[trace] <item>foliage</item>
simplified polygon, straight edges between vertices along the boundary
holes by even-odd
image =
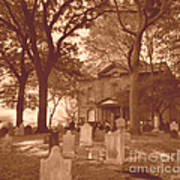
[[[173,105],[177,105],[176,103],[176,99],[180,97],[179,89],[178,84],[179,83],[172,74],[170,74],[166,72],[161,73],[157,72],[154,76],[151,75],[145,80],[140,83],[140,101],[139,108],[143,111],[141,112],[146,112],[157,113],[162,115],[167,109],[168,107],[169,109],[173,103]]]
[[[18,98],[18,85],[19,85],[17,81],[15,81],[12,79],[10,80],[9,78],[9,82],[4,82],[2,85],[3,92],[0,94],[1,104],[4,107],[8,107],[12,109],[13,109],[17,106]],[[38,97],[37,92],[33,90],[32,86],[31,85],[33,84],[27,84],[26,90],[27,89],[30,91],[26,91],[25,95],[24,110],[28,108],[32,110],[34,110],[38,105]]]
[[[84,42],[85,46],[88,51],[88,56],[86,61],[84,62],[92,69],[93,73],[96,69],[97,73],[100,68],[101,70],[101,66],[105,66],[110,63],[117,62],[122,65],[122,68],[126,69],[128,72],[128,65],[127,61],[128,57],[128,50],[130,47],[131,36],[130,36],[123,32],[114,14],[110,13],[112,14],[104,14],[101,18],[97,19],[95,23],[90,27],[90,31],[88,37],[84,38]],[[107,26],[108,23],[108,28]]]
[[[59,0],[55,1],[49,0],[45,1],[45,0],[40,1],[36,0],[28,2],[24,0],[20,1],[14,1],[2,0],[2,7],[6,7],[0,11],[0,22],[13,31],[18,37],[20,43],[26,51],[33,65],[36,72],[39,85],[39,102],[38,125],[38,131],[42,132],[46,130],[47,102],[48,88],[48,79],[51,72],[57,62],[60,63],[60,71],[63,72],[68,73],[69,66],[69,62],[67,56],[69,57],[73,56],[76,47],[76,43],[72,39],[77,36],[76,30],[83,28],[88,26],[90,22],[99,17],[102,13],[101,8],[106,4],[107,0],[102,1],[100,0],[87,1],[85,0],[71,0],[63,1]]]
[[[76,86],[77,82],[76,78],[78,78],[77,75],[76,75],[72,73],[72,76],[71,76],[68,74],[63,73],[58,71],[58,67],[51,72],[49,79],[49,100],[50,116],[49,121],[51,126],[53,118],[53,117],[60,102],[64,97],[69,96],[73,97],[76,96],[77,91]]]

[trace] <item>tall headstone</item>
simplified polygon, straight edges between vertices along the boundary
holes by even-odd
[[[24,135],[24,124],[22,122],[19,128],[19,135],[22,136]]]
[[[15,136],[19,136],[20,135],[19,131],[19,127],[16,127],[14,131]]]
[[[125,130],[124,132],[125,126],[125,120],[122,118],[120,118],[116,120],[116,123],[117,131],[114,131],[116,132],[106,134],[105,138],[106,150],[106,158],[107,162],[112,163],[118,164],[122,165],[124,161],[125,157]]]
[[[156,115],[154,118],[154,127],[153,131],[156,131],[154,132],[159,131],[159,119]]]
[[[72,165],[72,161],[69,159],[64,159],[61,154],[60,150],[58,146],[53,146],[53,147],[49,156],[47,159],[41,159],[40,166],[40,180],[72,180],[71,169]]]
[[[128,143],[131,139],[131,134],[129,132],[125,132],[124,135],[125,142],[126,141],[128,141]]]
[[[68,132],[64,135],[63,136],[63,156],[73,158],[75,155],[75,135],[70,133],[72,132],[70,131],[66,131]]]
[[[81,127],[80,132],[80,146],[92,146],[93,143],[92,138],[92,126],[91,126],[87,123],[86,123]]]
[[[106,158],[107,162],[111,162],[110,163],[117,159],[117,154],[116,141],[115,134],[111,132],[107,132],[109,133],[105,135],[105,139],[106,151]]]

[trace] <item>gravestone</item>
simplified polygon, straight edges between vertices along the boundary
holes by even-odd
[[[124,132],[124,137],[125,141],[130,141],[131,139],[131,134],[128,132]]]
[[[125,157],[125,130],[124,132],[125,126],[125,120],[122,118],[120,118],[116,120],[116,124],[117,130],[114,132],[110,132],[105,136],[106,154],[106,162],[115,164],[119,164],[122,165],[124,161]]]
[[[66,131],[68,132],[64,135],[63,136],[63,156],[73,158],[75,157],[75,135],[71,134],[71,131]]]
[[[74,136],[75,134],[75,144],[79,144],[79,132],[76,130],[72,130],[74,131],[71,131]]]
[[[80,146],[92,146],[92,142],[93,144],[92,139],[92,126],[91,126],[87,123],[86,123],[81,127],[80,134]]]
[[[22,122],[19,128],[19,135],[22,136],[24,135],[24,124]]]
[[[175,121],[173,121],[170,125],[170,131],[176,130],[174,131],[178,132],[179,130],[179,126],[177,122]]]
[[[96,128],[94,138],[95,141],[104,141],[105,135],[105,131],[103,130],[98,129],[100,128]]]
[[[57,126],[57,129],[60,135],[63,135],[64,133],[64,129],[63,125],[59,123]]]
[[[44,144],[49,144],[50,139],[49,135],[45,135],[43,141]]]
[[[49,156],[47,159],[41,159],[40,166],[40,180],[72,180],[71,169],[72,165],[72,161],[69,159],[64,159],[61,154],[60,149],[58,146],[53,146],[53,147]]]
[[[107,162],[114,162],[112,161],[116,160],[117,156],[117,151],[116,146],[115,137],[114,133],[110,132],[107,132],[109,133],[105,135],[105,139],[106,151],[106,158]]]
[[[171,135],[173,138],[177,138],[178,137],[179,125],[176,121],[172,121],[174,122],[171,122],[170,127],[170,131]]]
[[[1,149],[3,153],[10,153],[12,150],[12,136],[11,136],[8,134],[6,134],[5,137],[4,136],[1,140]]]
[[[156,115],[154,118],[154,127],[153,132],[155,132],[159,131],[159,119]]]
[[[19,136],[20,134],[20,132],[19,127],[16,127],[14,131],[15,136]]]

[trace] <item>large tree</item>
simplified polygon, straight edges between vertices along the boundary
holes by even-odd
[[[132,133],[136,134],[140,133],[139,128],[140,127],[138,114],[140,113],[138,107],[139,101],[138,97],[139,97],[138,87],[139,75],[139,66],[142,38],[144,33],[147,28],[158,21],[166,11],[171,1],[165,0],[156,0],[152,1],[148,0],[136,0],[131,4],[127,5],[123,4],[118,4],[117,0],[113,0],[116,10],[119,23],[124,31],[131,35],[133,39],[129,53],[129,58],[130,78],[131,82],[130,91],[130,96],[129,100],[130,106],[130,113],[131,129]],[[133,8],[131,9],[130,11],[129,6]],[[132,21],[136,22],[134,25]],[[131,10],[135,11],[131,13]],[[126,8],[123,7],[125,6]]]
[[[14,79],[14,83],[9,83],[8,87],[7,85],[7,81],[9,80],[6,80],[6,84],[4,87],[4,92],[1,96],[4,101],[6,105],[16,105],[16,125],[19,126],[23,121],[24,102],[25,96],[25,89],[28,78],[33,69],[30,63],[29,62],[29,58],[27,58],[27,56],[26,52],[22,46],[18,42],[17,38],[14,33],[13,33],[7,29],[1,24],[1,28],[0,31],[1,35],[0,40],[0,54],[1,68],[3,68],[5,73],[4,75],[7,79]],[[17,95],[17,99],[11,97],[16,97],[16,89],[18,89]],[[9,90],[14,88],[14,91]],[[12,94],[10,93],[8,92],[12,92]]]
[[[61,64],[62,69],[65,69],[64,65],[68,59],[64,58],[68,53],[71,54],[75,45],[71,39],[76,36],[75,31],[83,27],[102,14],[101,9],[106,3],[106,0],[103,1],[99,0],[85,1],[87,0],[69,0],[65,1],[61,0],[34,0],[28,2],[24,0],[16,0],[12,2],[7,0],[3,0],[2,3],[5,10],[0,17],[0,22],[5,24],[8,28],[15,32],[24,48],[27,52],[36,72],[39,84],[39,102],[38,125],[38,131],[42,132],[46,131],[47,127],[46,123],[47,107],[48,83],[48,77],[58,60]],[[29,41],[24,41],[27,39]]]

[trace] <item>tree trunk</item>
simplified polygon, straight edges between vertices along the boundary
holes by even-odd
[[[131,133],[134,134],[140,134],[140,128],[139,113],[138,108],[139,110],[139,81],[138,83],[139,77],[139,57],[141,46],[141,36],[137,37],[136,36],[133,46],[133,50],[130,59],[131,70],[130,73],[130,83],[131,81],[130,88],[130,95],[129,99],[130,113],[130,119]]]
[[[140,129],[139,114],[139,110],[138,112],[139,106],[139,100],[138,83],[138,72],[134,72],[130,74],[131,85],[130,88],[130,97],[129,99],[130,103],[129,101],[130,107],[130,118],[131,130],[132,134],[138,134],[140,133]]]
[[[46,123],[47,119],[47,102],[48,86],[48,78],[46,77],[43,77],[39,78],[39,104],[38,121],[38,130],[36,130],[40,133],[48,132],[47,131],[47,121]]]
[[[18,98],[18,102],[16,108],[16,126],[17,124],[18,128],[23,121],[23,116],[24,106],[24,102],[25,88],[27,80],[27,76],[25,76],[19,80],[19,87]]]

